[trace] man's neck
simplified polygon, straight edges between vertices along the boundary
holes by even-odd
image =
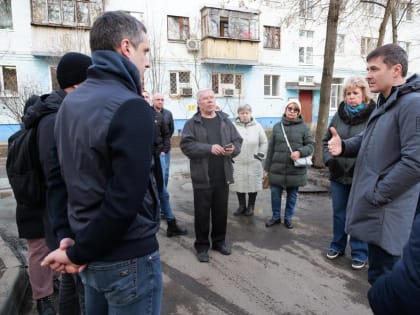
[[[206,113],[202,112],[201,115],[203,118],[215,118],[216,116],[216,114],[213,110],[213,112]]]

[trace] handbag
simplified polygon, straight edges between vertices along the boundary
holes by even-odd
[[[310,156],[303,157],[297,158],[299,159],[294,160],[294,166],[297,167],[307,167],[312,165],[312,155],[308,155]],[[284,127],[282,121],[281,123],[282,131],[286,142],[289,149],[292,154],[293,152],[293,151],[288,140]]]
[[[269,177],[268,175],[264,175],[263,178],[263,185],[262,183],[263,189],[268,189],[270,186],[269,181]]]

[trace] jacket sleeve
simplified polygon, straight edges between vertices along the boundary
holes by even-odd
[[[259,126],[259,147],[258,152],[264,154],[264,159],[265,157],[268,145],[267,138],[266,134],[262,126],[261,125],[257,125]]]
[[[56,236],[59,243],[64,238],[70,238],[74,239],[74,234],[72,233],[68,219],[67,210],[67,190],[63,179],[61,173],[56,147],[51,149],[49,159],[49,169],[47,175],[47,210],[53,232]]]
[[[93,218],[87,226],[76,235],[75,245],[67,249],[67,254],[71,261],[77,264],[84,264],[99,258],[117,246],[136,216],[148,188],[153,150],[154,128],[154,121],[153,110],[141,99],[133,99],[122,104],[113,117],[110,123],[107,138],[111,161],[111,170],[101,206],[97,216]]]
[[[416,215],[415,219],[409,240],[405,248],[401,260],[397,262],[392,271],[378,278],[371,288],[368,293],[368,297],[370,305],[375,315],[401,314],[414,315],[419,313],[420,305],[420,215]]]
[[[231,157],[235,157],[240,154],[243,140],[237,129],[231,121],[227,119],[227,122],[230,129],[231,138],[230,142],[234,145],[234,151]]]
[[[170,143],[171,135],[172,135],[167,124],[164,119],[161,125],[161,133],[163,144],[163,152],[167,153],[170,149],[171,145]]]
[[[328,126],[324,136],[322,140],[323,150],[323,158],[325,165],[328,165],[328,163],[331,159],[335,158],[329,153],[328,146],[328,142],[331,138],[332,136],[330,130],[330,128],[335,126],[335,119],[337,115],[337,112],[333,117],[329,125]]]
[[[357,157],[357,155],[361,146],[362,141],[364,132],[363,131],[357,135],[350,138],[343,140],[342,138],[342,145],[343,147],[342,152],[340,156],[349,157]]]
[[[192,159],[197,158],[206,157],[211,155],[211,151],[212,145],[208,143],[198,141],[198,135],[195,134],[194,126],[194,122],[190,119],[184,126],[181,138],[180,147],[182,151],[188,158]]]
[[[268,145],[268,146],[265,163],[264,164],[264,171],[269,172],[274,152],[275,134],[275,128],[273,128],[272,131]]]
[[[303,146],[298,149],[298,150],[301,154],[302,157],[305,157],[310,155],[313,154],[314,148],[314,141],[310,130],[308,126],[305,123],[305,130],[303,136]]]

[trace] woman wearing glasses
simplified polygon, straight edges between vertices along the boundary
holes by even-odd
[[[348,238],[345,232],[346,211],[347,203],[352,183],[353,172],[356,158],[334,157],[329,154],[328,147],[328,141],[331,137],[329,130],[330,127],[335,127],[342,139],[350,138],[358,134],[364,129],[371,114],[376,105],[370,96],[369,87],[367,82],[362,76],[352,76],[345,81],[343,88],[343,92],[344,99],[339,106],[338,110],[333,117],[323,139],[323,144],[324,162],[329,167],[330,173],[330,183],[332,199],[333,213],[333,237],[326,255],[328,259],[333,260],[344,254]],[[357,270],[365,267],[368,253],[368,247],[366,243],[354,238],[350,236],[350,242],[352,261],[352,268]]]
[[[266,223],[266,227],[270,227],[281,223],[281,199],[283,190],[286,190],[287,194],[284,217],[284,225],[289,229],[293,228],[292,220],[298,193],[298,187],[306,185],[307,179],[307,172],[306,167],[294,167],[294,160],[311,155],[314,149],[313,145],[314,143],[309,127],[304,122],[301,113],[301,105],[298,99],[290,99],[286,105],[284,114],[279,123],[275,124],[270,138],[264,171],[268,174],[271,192],[272,216]],[[287,143],[286,136],[292,150],[291,152]]]

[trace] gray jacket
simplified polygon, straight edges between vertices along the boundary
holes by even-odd
[[[352,186],[347,207],[346,232],[356,238],[380,247],[392,255],[401,256],[403,245],[407,242],[411,228],[420,190],[420,78],[416,74],[408,79],[405,84],[394,88],[393,92],[384,103],[373,112],[363,133],[343,141],[344,146],[343,156],[357,156]]]
[[[190,168],[192,183],[194,189],[201,189],[210,188],[209,171],[209,158],[212,154],[211,151],[212,145],[208,143],[206,129],[203,124],[200,113],[196,113],[192,118],[187,121],[183,129],[181,138],[180,147],[182,151],[190,160]],[[235,148],[232,156],[224,158],[224,169],[227,184],[233,183],[233,173],[232,158],[238,155],[241,149],[242,139],[236,128],[225,113],[221,112],[215,112],[221,119],[221,141],[220,145],[233,144]]]

